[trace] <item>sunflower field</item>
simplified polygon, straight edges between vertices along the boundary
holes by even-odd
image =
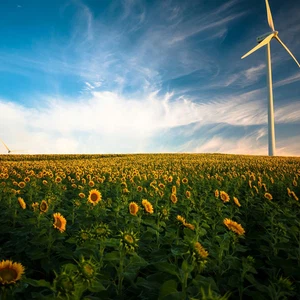
[[[300,295],[300,158],[227,155],[217,154],[137,154],[129,155],[0,155],[0,299],[190,299],[292,299]]]

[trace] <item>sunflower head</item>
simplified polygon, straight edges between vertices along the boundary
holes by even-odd
[[[18,185],[20,188],[24,188],[26,185],[26,183],[22,181],[18,183]]]
[[[42,200],[42,201],[39,208],[41,209],[39,210],[43,213],[47,212],[49,207],[48,203],[44,200]]]
[[[264,197],[269,200],[272,200],[273,198],[271,194],[267,192],[264,194]]]
[[[92,232],[93,236],[97,239],[103,240],[107,238],[111,233],[111,230],[110,230],[108,225],[104,223],[101,223],[94,226]]]
[[[198,259],[206,259],[209,254],[199,242],[195,242],[197,243],[194,243],[193,247],[193,251]]]
[[[176,204],[178,200],[176,194],[174,193],[172,193],[170,197],[171,202],[175,204],[175,202]]]
[[[24,267],[21,263],[13,262],[10,260],[2,260],[0,263],[0,283],[4,285],[9,284],[16,283],[16,281],[20,280],[22,276],[22,274],[24,274],[25,269]]]
[[[78,263],[78,267],[80,275],[82,279],[89,282],[96,278],[97,274],[98,274],[97,270],[101,269],[100,268],[96,261],[93,260],[93,258],[88,259],[90,260],[85,260],[84,257],[81,257],[79,262]]]
[[[152,204],[148,201],[148,200],[144,199],[142,200],[142,204],[146,212],[152,214],[154,212]]]
[[[129,205],[129,211],[131,215],[136,216],[139,209],[139,207],[135,202],[131,202]]]
[[[74,276],[64,271],[61,274],[57,275],[53,283],[54,285],[55,290],[57,291],[59,295],[66,296],[67,296],[69,300],[70,295],[71,297],[73,296],[76,289],[76,285],[75,283]]]
[[[123,231],[125,232],[120,231],[120,238],[121,236],[120,242],[120,246],[125,249],[129,252],[133,252],[137,249],[138,245],[138,243],[137,243],[139,239],[137,239],[136,234],[131,231]]]
[[[98,202],[102,200],[102,196],[100,192],[96,189],[92,189],[89,193],[88,200],[88,202],[92,203],[95,206]]]
[[[66,229],[66,224],[67,222],[65,218],[59,213],[55,213],[53,214],[54,220],[53,227],[59,230],[61,233],[65,231]]]
[[[225,203],[225,202],[229,202],[230,200],[230,198],[228,194],[224,191],[220,191],[220,196],[221,200]]]
[[[238,234],[239,235],[244,235],[245,231],[241,224],[238,224],[237,222],[230,220],[232,219],[225,218],[223,222],[226,227],[230,230]]]
[[[39,203],[38,202],[34,202],[33,204],[32,202],[32,207],[34,212],[38,210],[39,208]]]
[[[159,212],[159,216],[160,220],[168,220],[169,218],[169,216],[170,212],[168,208],[162,207],[161,208]]]
[[[22,209],[26,209],[26,204],[23,198],[19,197],[18,196],[18,201]]]
[[[219,190],[217,188],[214,193],[216,198],[219,198]]]

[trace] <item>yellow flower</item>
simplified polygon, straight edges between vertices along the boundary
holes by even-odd
[[[44,213],[47,212],[49,207],[47,202],[44,200],[43,199],[40,205],[40,211]]]
[[[23,198],[19,197],[18,196],[18,201],[22,209],[26,209],[26,204]]]
[[[187,178],[183,178],[182,181],[182,183],[187,184],[188,183],[188,179]]]
[[[142,200],[142,204],[144,207],[145,211],[151,214],[155,211],[153,211],[153,207],[152,205],[148,200],[144,199]]]
[[[196,242],[194,245],[194,249],[197,255],[203,258],[206,258],[209,254],[199,242]]]
[[[234,203],[239,207],[241,207],[241,203],[240,205],[238,198],[234,197],[233,196]]]
[[[129,210],[130,214],[136,216],[137,213],[139,209],[138,205],[134,202],[131,202],[129,205]]]
[[[297,187],[295,186],[297,186],[297,182],[295,178],[294,178],[293,182],[293,186]]]
[[[102,196],[100,192],[96,189],[94,189],[89,192],[88,201],[94,205],[95,205],[100,201],[102,200]]]
[[[23,182],[19,182],[18,185],[20,188],[24,188],[26,185],[26,183],[22,181]]]
[[[90,187],[94,187],[95,184],[94,181],[90,180],[92,181],[88,181],[90,182],[88,183]]]
[[[298,201],[299,200],[295,193],[293,192],[291,192],[291,194],[296,201]]]
[[[81,198],[85,198],[85,194],[81,192],[79,194],[80,199]]]
[[[223,222],[229,230],[230,230],[238,234],[238,235],[242,235],[246,232],[245,231],[241,225],[236,222],[229,219],[225,218]]]
[[[186,220],[181,216],[179,215],[178,214],[176,219],[184,225],[186,222]]]
[[[61,183],[62,179],[61,177],[57,176],[55,179],[56,184],[57,183]]]
[[[269,200],[272,200],[273,198],[271,194],[269,193],[265,193],[264,196],[266,198]]]
[[[172,186],[172,194],[176,194],[176,186]]]
[[[55,213],[53,214],[54,220],[54,225],[53,223],[54,228],[58,229],[61,233],[65,231],[66,229],[66,224],[67,222],[65,218],[59,213]]]
[[[229,196],[226,192],[222,191],[220,191],[220,196],[221,200],[225,203],[225,202],[229,202],[230,201],[230,197]]]
[[[140,192],[144,189],[140,186],[138,186],[137,189],[138,192]]]
[[[25,269],[23,265],[20,263],[13,262],[10,260],[2,260],[0,263],[0,283],[3,284],[7,284],[16,283],[16,281],[20,280],[22,275],[23,274],[24,274]]]
[[[35,212],[39,207],[39,203],[38,202],[34,202],[33,204],[32,202],[32,207]]]
[[[195,228],[195,226],[189,223],[186,223],[186,221],[183,225],[191,230],[194,230]]]
[[[190,191],[186,191],[186,193],[185,193],[187,198],[189,199],[191,195]]]
[[[216,198],[219,198],[219,190],[218,189],[214,191],[216,192],[214,193]]]
[[[121,235],[120,245],[125,248],[128,252],[132,252],[136,250],[138,247],[138,243],[139,239],[137,239],[136,234],[131,231],[130,232],[128,231],[122,232],[121,230],[120,234],[121,232],[120,237]]]
[[[176,194],[172,193],[170,198],[173,204],[174,203],[175,204],[178,200]]]

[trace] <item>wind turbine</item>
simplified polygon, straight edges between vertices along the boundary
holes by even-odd
[[[0,139],[0,140],[5,147],[7,149],[8,153],[9,154],[13,152],[18,152],[23,150],[10,150],[6,144]]]
[[[271,58],[270,45],[270,41],[274,38],[280,43],[291,56],[295,61],[300,68],[299,63],[291,52],[278,36],[278,31],[275,31],[274,25],[270,8],[268,1],[269,0],[265,0],[266,6],[268,24],[272,31],[262,35],[257,38],[258,45],[252,49],[243,56],[241,57],[242,59],[246,57],[260,48],[266,45],[267,46],[266,50],[267,56],[267,72],[268,94],[268,98],[269,102],[268,109],[268,150],[269,156],[275,155],[275,137],[274,114],[273,100],[272,81]]]

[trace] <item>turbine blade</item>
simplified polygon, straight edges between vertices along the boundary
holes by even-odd
[[[267,14],[268,23],[270,27],[273,30],[271,31],[275,31],[274,26],[274,25],[271,12],[270,7],[268,1],[269,0],[265,0],[266,4]]]
[[[255,51],[269,43],[271,40],[275,35],[276,34],[272,33],[270,35],[265,38],[265,39],[252,49],[243,56],[240,58],[242,59],[246,57]]]
[[[6,144],[0,139],[2,143],[5,147],[7,150],[7,151],[11,151],[10,150]]]
[[[297,64],[300,68],[300,65],[296,58],[294,56],[291,52],[287,47],[281,40],[278,36],[275,36],[275,37],[277,40],[285,49],[291,56]]]

